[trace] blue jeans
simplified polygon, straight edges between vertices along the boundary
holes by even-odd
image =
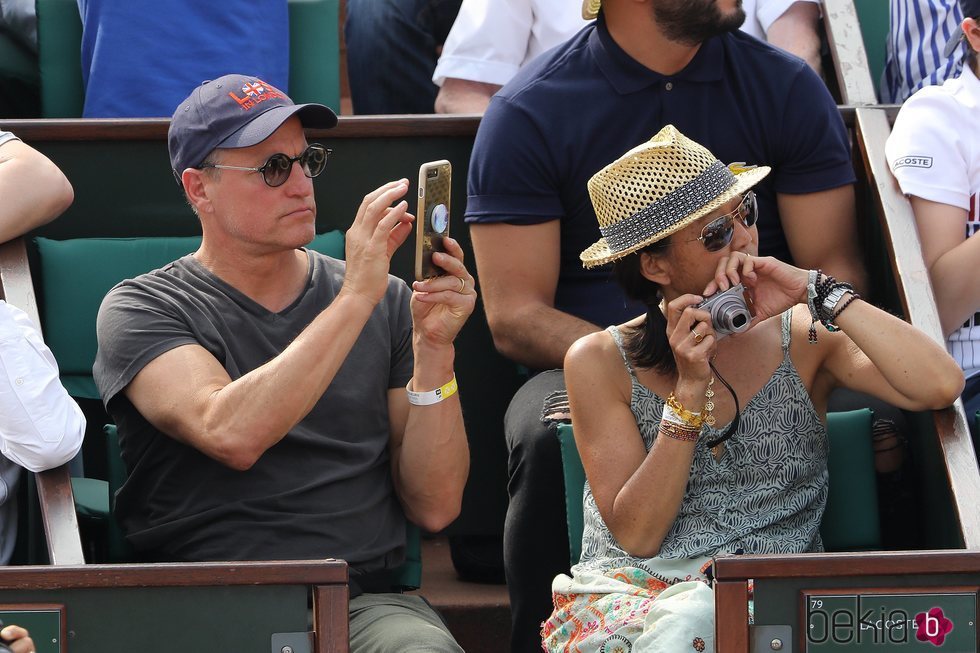
[[[462,0],[347,0],[345,34],[348,75],[354,114],[433,113],[438,87],[430,81],[438,59],[438,48],[444,43],[458,12]]]

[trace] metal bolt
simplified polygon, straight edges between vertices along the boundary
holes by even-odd
[[[282,647],[281,652],[282,653],[293,653],[293,650],[291,646],[286,645]]]
[[[770,646],[772,650],[777,651],[781,650],[783,647],[783,643],[779,638],[775,638],[770,642]]]

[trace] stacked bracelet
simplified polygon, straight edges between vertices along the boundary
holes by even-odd
[[[849,283],[836,281],[832,276],[824,275],[820,269],[810,271],[808,275],[807,296],[807,302],[811,317],[811,323],[808,334],[808,339],[811,344],[817,341],[815,325],[819,321],[828,331],[832,332],[840,330],[835,322],[837,318],[854,300],[860,297]],[[844,295],[849,293],[851,297],[837,308]]]
[[[701,414],[690,411],[684,408],[677,400],[673,392],[667,397],[664,413],[664,419],[680,425],[691,427],[700,430],[703,420]]]
[[[659,434],[672,439],[689,442],[694,442],[698,440],[701,429],[687,425],[683,425],[666,419],[662,419],[659,426]]]
[[[458,387],[455,375],[451,380],[439,388],[430,391],[422,392],[418,392],[411,390],[408,386],[412,385],[412,381],[406,386],[406,390],[410,404],[418,406],[425,406],[438,403],[448,398],[457,392]]]

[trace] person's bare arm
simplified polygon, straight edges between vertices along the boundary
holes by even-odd
[[[389,390],[389,406],[391,467],[394,486],[408,518],[426,530],[439,532],[458,516],[469,468],[469,452],[458,392],[434,404],[423,406],[410,404],[405,389]],[[435,253],[432,260],[447,274],[413,284],[412,306],[414,367],[410,386],[414,391],[422,392],[441,387],[454,377],[455,338],[476,305],[475,281],[463,265],[463,250],[453,238],[445,238],[446,253]]]
[[[316,317],[282,353],[263,365],[232,381],[217,359],[199,345],[184,345],[166,352],[148,363],[124,390],[125,395],[152,425],[233,469],[249,469],[267,449],[283,438],[310,410],[330,384],[387,287],[390,256],[411,232],[411,218],[403,201],[391,209],[391,203],[406,194],[407,182],[393,182],[367,195],[346,238],[347,262],[344,286],[330,305]]]
[[[977,281],[975,272],[980,264],[980,237],[971,237],[964,240],[967,211],[952,205],[930,201],[916,196],[909,196],[916,221],[924,260],[928,268],[940,316],[943,333],[948,335],[960,327],[980,306],[980,285]]]
[[[567,350],[579,337],[600,330],[598,326],[553,308],[560,267],[560,221],[554,220],[533,225],[487,224],[471,224],[470,230],[487,318],[496,347],[505,356],[532,369],[551,369],[561,367]]]
[[[791,253],[797,266],[804,269],[821,269],[839,280],[851,283],[860,294],[867,295],[868,290],[867,275],[857,231],[854,191],[853,186],[848,185],[824,191],[799,195],[783,194],[776,195],[783,230]]]
[[[484,113],[492,96],[502,87],[500,85],[455,78],[446,78],[435,99],[435,112],[447,114],[458,113]]]
[[[821,45],[820,36],[820,5],[812,2],[799,1],[794,3],[778,18],[772,23],[767,31],[767,41],[771,44],[787,51],[803,59],[822,78],[822,70],[820,52]]]
[[[54,219],[70,206],[74,198],[72,186],[60,169],[46,157],[21,141],[13,140],[0,146],[0,198],[4,198],[0,205],[0,242],[6,242]]]

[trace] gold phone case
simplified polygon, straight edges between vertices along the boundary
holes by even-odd
[[[451,178],[451,164],[446,159],[423,164],[419,169],[418,200],[416,242],[415,276],[418,281],[445,273],[432,263],[432,253],[445,251],[443,238],[449,235]]]

